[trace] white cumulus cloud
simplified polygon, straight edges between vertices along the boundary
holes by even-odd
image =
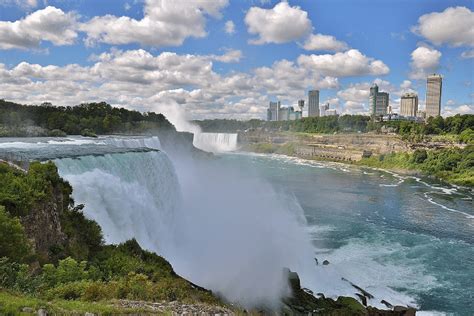
[[[87,38],[86,43],[91,44],[98,42],[117,45],[123,44],[136,43],[143,45],[158,47],[167,46],[177,46],[182,44],[187,37],[194,37],[198,38],[206,36],[206,16],[220,17],[222,9],[228,4],[228,0],[217,0],[213,1],[201,0],[185,1],[187,0],[146,0],[144,8],[144,16],[140,21],[126,16],[118,17],[112,15],[108,15],[95,17],[81,26],[81,30],[87,33]]]
[[[235,32],[235,25],[233,21],[229,20],[225,22],[225,28],[224,28],[226,33],[229,34],[234,34]]]
[[[319,34],[311,34],[304,43],[303,48],[306,50],[314,50],[337,51],[335,52],[342,51],[348,49],[347,43],[337,40],[334,36]]]
[[[424,37],[428,40],[437,45],[446,44],[453,46],[474,46],[474,13],[469,8],[463,7],[450,7],[441,12],[435,12],[424,15],[420,17],[416,26],[412,28],[412,31]]]
[[[411,54],[411,71],[410,75],[409,75],[411,79],[425,79],[428,74],[433,72],[439,67],[440,59],[443,54],[439,51],[433,48],[421,46],[414,50]]]
[[[73,13],[65,13],[60,9],[50,6],[40,10],[36,11],[28,15],[24,18],[13,22],[7,21],[0,21],[0,49],[24,49],[39,48],[41,41],[48,41],[56,45],[68,45],[73,44],[77,36],[76,27],[76,15]]]
[[[286,2],[280,2],[271,9],[267,9],[256,7],[251,7],[248,11],[245,17],[245,23],[247,24],[249,33],[257,35],[257,38],[250,40],[251,44],[279,43],[284,43],[299,39],[306,35],[311,31],[312,25],[308,17],[308,13],[297,6],[292,7]]]
[[[389,73],[389,67],[380,60],[375,60],[364,55],[359,51],[355,49],[352,49],[345,52],[341,52],[334,54],[314,55],[302,55],[298,57],[298,63],[302,66],[307,67],[323,75],[338,77],[356,76],[365,75],[384,75]]]

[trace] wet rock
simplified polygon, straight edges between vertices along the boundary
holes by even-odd
[[[37,315],[40,316],[47,316],[48,314],[46,310],[44,309],[40,309],[37,311]]]
[[[364,295],[357,293],[354,294],[357,295],[361,301],[364,306],[367,306],[367,299]]]
[[[395,312],[397,312],[400,314],[398,315],[409,316],[415,316],[416,314],[416,309],[410,307],[400,306],[398,305],[393,308],[394,313]]]
[[[24,313],[34,313],[34,309],[29,307],[24,307],[20,310]]]
[[[392,308],[394,306],[385,300],[381,300],[381,303],[388,307],[388,308]]]
[[[322,264],[325,265],[329,265],[329,261],[328,260],[324,260]]]

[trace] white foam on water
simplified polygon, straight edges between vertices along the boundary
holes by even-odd
[[[437,206],[441,207],[441,208],[451,212],[458,213],[463,215],[468,219],[474,219],[474,215],[463,212],[456,209],[450,208],[442,204],[435,201],[434,200],[431,196],[428,195],[431,193],[437,193],[435,192],[425,192],[424,195],[427,201],[432,204]]]
[[[399,305],[417,307],[416,297],[393,290],[395,288],[419,289],[424,291],[439,286],[435,277],[426,274],[423,264],[412,259],[408,263],[405,258],[398,263],[385,259],[398,253],[402,254],[406,251],[400,244],[386,244],[380,242],[376,245],[370,244],[363,240],[354,239],[344,246],[330,252],[316,253],[320,265],[316,266],[312,281],[303,279],[302,283],[316,293],[321,292],[330,297],[349,296],[359,299],[355,295],[358,291],[348,282],[341,279],[344,278],[372,294],[375,298],[367,300],[369,305],[384,309],[387,307],[380,300],[385,300],[394,305]],[[331,263],[326,266],[320,264],[323,260],[327,260]]]

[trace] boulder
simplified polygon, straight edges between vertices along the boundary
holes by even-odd
[[[329,265],[329,261],[328,260],[324,260],[322,264],[325,265]]]

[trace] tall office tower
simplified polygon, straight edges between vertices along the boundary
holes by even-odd
[[[308,117],[315,117],[319,116],[319,90],[310,90],[308,93]]]
[[[441,75],[434,74],[427,77],[426,100],[426,117],[435,117],[440,115],[441,111],[441,105],[442,83],[442,79]]]
[[[402,95],[400,105],[400,113],[398,113],[402,116],[409,117],[413,117],[417,116],[418,106],[418,97],[416,93],[406,93]]]
[[[303,111],[304,106],[305,102],[304,100],[298,100],[298,106],[301,111]]]
[[[369,105],[371,109],[371,114],[374,116],[379,116],[386,115],[389,104],[389,94],[385,92],[379,92],[378,84],[374,84],[370,89],[369,100]]]
[[[278,121],[280,118],[280,113],[281,105],[280,101],[275,102],[271,102],[270,100],[269,107],[267,110],[267,121]]]

